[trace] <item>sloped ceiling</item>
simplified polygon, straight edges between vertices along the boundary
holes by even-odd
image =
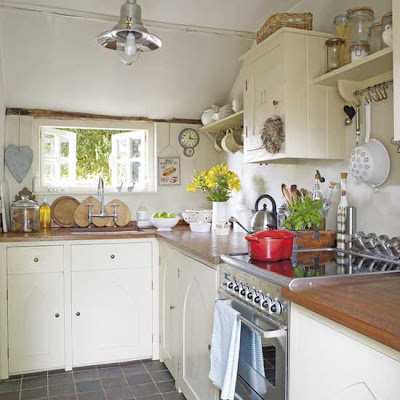
[[[158,118],[198,118],[204,108],[212,104],[222,104],[228,95],[240,68],[239,57],[252,46],[251,40],[230,36],[199,33],[189,33],[167,29],[151,28],[163,41],[163,47],[155,52],[143,54],[135,66],[128,68],[121,63],[115,52],[103,49],[93,41],[97,34],[110,28],[112,24],[100,21],[90,21],[24,11],[0,8],[0,29],[5,81],[5,98],[7,107],[39,108],[119,115],[144,116]],[[251,0],[251,8],[247,0],[172,0],[168,1],[152,0],[142,0],[143,17],[148,20],[236,30],[255,31],[267,14],[293,6],[297,1]],[[118,14],[122,1],[80,0],[67,1],[68,9],[114,15]],[[55,7],[65,7],[66,2],[59,0],[26,1],[25,3]]]

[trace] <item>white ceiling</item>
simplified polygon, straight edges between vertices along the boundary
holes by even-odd
[[[253,45],[251,40],[230,36],[193,33],[157,28],[149,29],[163,40],[163,46],[160,50],[142,55],[136,65],[130,68],[123,65],[115,52],[101,48],[94,40],[97,34],[111,28],[113,24],[95,20],[84,20],[5,8],[0,8],[0,33],[5,81],[5,99],[7,107],[39,108],[116,115],[143,116],[157,118],[199,118],[203,110],[212,104],[223,104],[228,96],[240,69],[239,57]],[[298,0],[154,0],[138,0],[143,8],[143,17],[149,20],[226,29],[253,31],[266,19],[265,14],[289,8]],[[24,4],[66,8],[93,13],[118,15],[122,0],[68,0],[22,0]],[[7,3],[22,4],[16,1],[5,0]]]
[[[264,21],[267,16],[273,13],[287,11],[300,0],[138,0],[138,4],[142,6],[143,18],[148,20],[189,25],[248,31],[255,32]],[[7,3],[21,3],[51,7],[67,8],[73,10],[119,16],[119,10],[124,0],[29,0],[6,0]]]

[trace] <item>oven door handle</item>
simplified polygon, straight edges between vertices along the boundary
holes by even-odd
[[[271,331],[265,331],[258,326],[241,315],[238,315],[237,318],[246,325],[258,333],[265,339],[270,339],[282,337],[287,335],[287,330],[285,329],[279,329]]]

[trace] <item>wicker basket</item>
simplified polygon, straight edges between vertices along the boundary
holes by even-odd
[[[266,23],[260,28],[256,34],[256,38],[257,44],[261,43],[264,40],[277,31],[281,28],[286,27],[308,30],[313,30],[313,17],[312,13],[277,13],[269,17]]]

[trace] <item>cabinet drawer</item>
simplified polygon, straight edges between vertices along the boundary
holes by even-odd
[[[12,247],[7,249],[7,259],[8,273],[9,275],[25,273],[61,272],[63,271],[63,246],[33,246],[29,247]]]
[[[72,270],[76,271],[81,270],[121,269],[148,268],[152,266],[152,243],[117,243],[115,244],[104,244],[82,245],[76,245],[72,246]]]

